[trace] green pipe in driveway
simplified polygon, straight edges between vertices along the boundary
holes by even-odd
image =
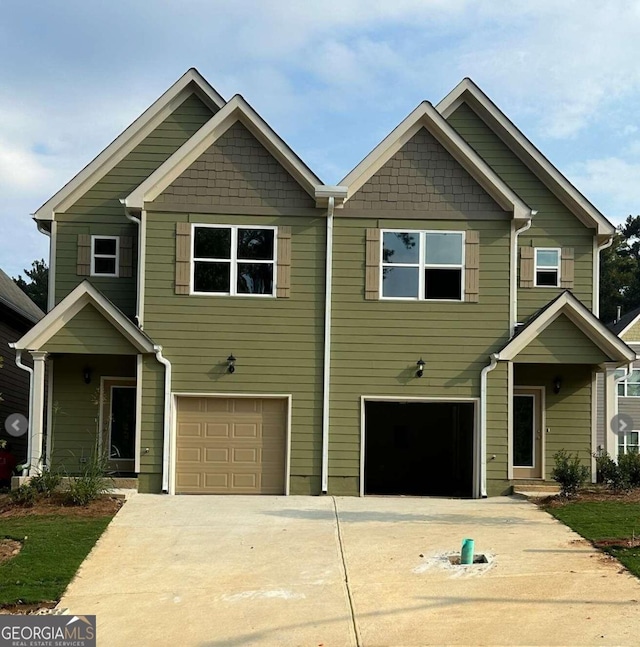
[[[461,555],[460,564],[473,564],[474,554],[474,539],[463,539],[461,551]]]

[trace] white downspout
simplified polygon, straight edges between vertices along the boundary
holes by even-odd
[[[162,346],[155,345],[154,348],[156,358],[165,368],[164,406],[163,445],[162,491],[172,494],[173,487],[169,475],[171,452],[171,440],[170,436],[171,428],[171,399],[172,366],[169,360],[162,355]]]
[[[333,224],[335,201],[334,196],[330,196],[328,200],[326,242],[326,262],[325,295],[324,344],[323,404],[322,417],[322,452],[321,489],[323,494],[328,493],[329,430],[330,400],[330,361],[331,357],[332,285],[332,262],[333,240]]]
[[[22,350],[16,350],[15,363],[21,369],[29,373],[29,394],[28,417],[27,440],[27,462],[30,463],[31,455],[31,448],[32,442],[31,433],[33,402],[33,369],[22,362]],[[27,469],[23,469],[22,474],[25,477],[28,473]],[[8,346],[15,350],[15,344],[11,343]],[[47,433],[51,433],[49,429]]]
[[[596,237],[594,237],[594,251],[593,274],[593,298],[592,311],[595,316],[599,317],[600,280],[600,252],[609,247],[613,244],[614,238],[612,235],[611,238],[601,245],[598,245]]]
[[[136,313],[135,317],[138,327],[143,331],[143,313],[144,309],[143,296],[144,270],[146,235],[145,220],[131,214],[126,206],[125,200],[121,199],[120,201],[124,209],[125,217],[137,226],[138,236],[138,251],[136,279]]]
[[[480,441],[479,445],[480,457],[480,494],[481,498],[487,498],[487,491],[486,487],[487,483],[487,460],[486,456],[487,438],[487,377],[488,373],[496,368],[498,360],[498,354],[494,353],[490,355],[490,363],[482,369],[481,373],[480,396]]]
[[[531,211],[531,218],[519,229],[512,228],[512,242],[511,257],[510,280],[510,295],[509,318],[509,334],[510,338],[514,335],[517,323],[518,313],[517,307],[518,297],[517,273],[518,251],[518,238],[520,234],[526,231],[531,227],[533,216],[537,214],[537,211]]]

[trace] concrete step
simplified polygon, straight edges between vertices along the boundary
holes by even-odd
[[[537,498],[559,494],[560,490],[559,485],[546,482],[540,483],[530,483],[515,485],[513,487],[513,494],[528,498]]]

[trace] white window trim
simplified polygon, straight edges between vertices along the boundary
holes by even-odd
[[[190,279],[190,295],[214,297],[226,296],[260,298],[275,298],[277,293],[277,253],[277,226],[255,225],[238,225],[191,223]],[[237,237],[239,229],[257,229],[272,230],[274,233],[273,260],[237,260]],[[231,253],[229,259],[195,258],[195,232],[197,228],[231,229]],[[237,292],[237,271],[238,263],[273,264],[273,281],[271,294],[250,294]],[[230,264],[230,292],[199,292],[194,289],[195,262],[225,262]]]
[[[618,440],[618,454],[625,453],[626,455],[628,445],[627,440],[628,436],[633,433],[640,433],[640,431],[636,429],[633,429],[629,431],[619,435]],[[636,447],[640,452],[640,436],[638,443],[629,443],[629,446]]]
[[[534,250],[534,286],[544,288],[557,288],[561,286],[561,266],[562,252],[561,248],[537,247]],[[538,266],[538,261],[537,256],[539,251],[550,251],[558,253],[558,261],[557,266]],[[539,285],[537,280],[538,278],[538,271],[547,272],[553,270],[557,271],[557,280],[556,285]]]
[[[625,379],[618,381],[618,398],[640,398],[640,395],[628,395],[628,388],[630,381],[629,378],[632,377],[633,373],[640,373],[640,368],[634,368],[629,376]],[[623,393],[620,395],[619,390],[622,384]],[[638,382],[631,382],[633,384],[638,384],[640,381]],[[623,374],[625,372],[622,370]]]
[[[462,230],[426,230],[404,229],[380,229],[380,262],[379,295],[380,300],[393,301],[419,301],[449,303],[459,303],[465,301],[465,277],[466,255],[466,232]],[[461,299],[427,299],[420,295],[425,295],[425,269],[461,269]],[[457,234],[462,236],[462,245],[461,264],[436,264],[426,263],[424,259],[424,252],[426,245],[426,234]],[[401,297],[383,296],[383,271],[384,267],[395,267],[418,268],[418,297]],[[419,235],[418,263],[384,263],[384,233],[406,233]]]
[[[113,277],[117,278],[119,276],[120,254],[120,236],[92,235],[91,238],[91,258],[90,277]],[[116,251],[115,256],[110,254],[95,254],[95,240],[114,240],[116,243]],[[115,273],[96,273],[95,268],[95,259],[98,258],[115,259]]]

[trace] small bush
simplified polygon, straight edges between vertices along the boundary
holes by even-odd
[[[636,453],[620,454],[617,464],[606,451],[595,454],[598,478],[598,481],[603,483],[616,492],[625,492],[635,488],[640,487],[640,455]]]
[[[618,465],[624,481],[628,484],[629,489],[640,487],[640,455],[634,451],[630,453],[622,454],[618,457]]]
[[[106,476],[106,459],[99,457],[94,457],[88,461],[81,474],[70,480],[69,487],[66,493],[66,497],[70,503],[74,505],[85,506],[111,490],[112,486]]]
[[[53,472],[45,468],[41,473],[31,478],[29,484],[37,493],[42,495],[45,497],[50,497],[53,493],[57,491],[61,483],[61,476],[58,472]]]
[[[25,484],[9,492],[9,497],[13,503],[25,507],[30,507],[35,504],[37,497],[37,491],[29,484]]]
[[[565,453],[565,450],[560,450],[554,455],[555,465],[551,475],[554,480],[559,483],[561,490],[561,495],[567,497],[575,496],[578,490],[587,480],[590,474],[589,468],[581,464],[578,454],[573,455]]]

